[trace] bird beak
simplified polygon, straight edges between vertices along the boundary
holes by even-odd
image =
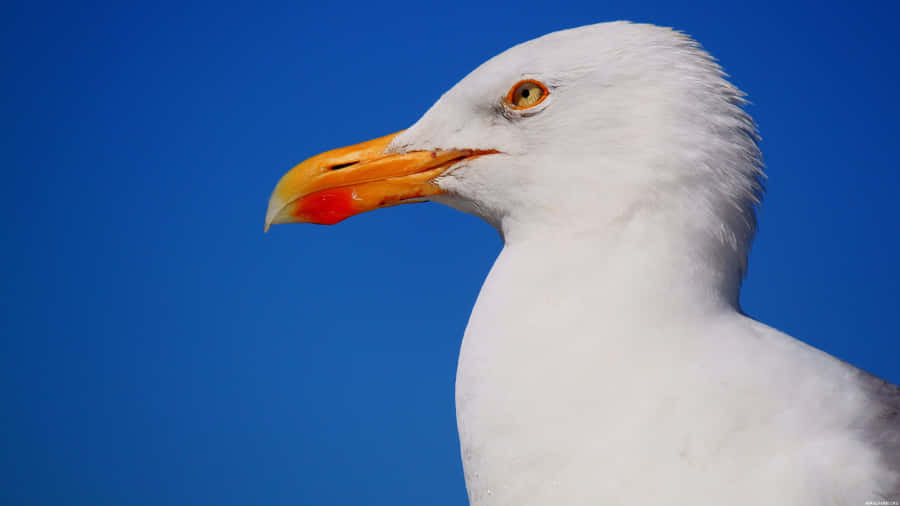
[[[266,231],[272,224],[299,223],[334,224],[354,215],[375,209],[404,203],[424,201],[443,192],[433,181],[455,163],[491,153],[496,151],[458,150],[417,151],[388,154],[385,150],[398,133],[316,155],[299,164],[285,174],[277,184],[270,198],[265,224]]]

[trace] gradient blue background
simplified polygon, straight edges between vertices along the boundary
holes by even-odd
[[[751,4],[629,2],[524,2],[358,3],[319,8],[290,3],[6,3],[0,9],[3,203],[2,353],[0,357],[0,503],[14,505],[465,505],[466,499],[458,454],[452,393],[458,347],[471,306],[501,244],[493,229],[474,218],[434,204],[400,207],[360,216],[334,227],[280,226],[263,236],[263,219],[269,193],[280,175],[307,155],[403,129],[473,67],[509,46],[557,29],[621,18],[674,26],[694,35],[717,58],[754,103],[749,109],[761,126],[770,186],[742,300],[748,314],[896,383],[900,382],[898,175],[898,8],[896,3],[755,2]]]

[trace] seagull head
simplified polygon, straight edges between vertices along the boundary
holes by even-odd
[[[648,217],[673,228],[697,229],[736,253],[742,266],[756,226],[755,207],[762,192],[760,159],[754,122],[743,110],[742,93],[728,82],[716,62],[687,35],[667,28],[616,21],[556,32],[514,47],[488,60],[446,92],[415,124],[401,132],[315,156],[294,167],[278,183],[269,202],[266,225],[295,222],[331,224],[361,212],[404,203],[433,200],[479,216],[497,228],[507,242],[566,231],[584,234]]]

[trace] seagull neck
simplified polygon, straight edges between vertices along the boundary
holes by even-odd
[[[562,290],[579,290],[590,302],[623,308],[633,305],[685,312],[725,307],[737,310],[739,292],[743,274],[741,264],[745,252],[731,246],[714,233],[671,222],[644,220],[639,223],[625,223],[611,222],[604,226],[574,226],[510,231],[504,234],[505,247],[495,269],[513,271],[519,279],[530,280],[536,290],[555,286]]]
[[[654,403],[654,394],[666,385],[659,372],[679,367],[679,361],[702,362],[701,349],[718,335],[695,331],[709,321],[725,321],[735,313],[740,275],[713,246],[692,233],[677,234],[645,224],[639,227],[611,227],[604,229],[569,229],[531,234],[506,234],[506,244],[483,286],[470,319],[460,352],[456,384],[457,419],[468,492],[472,506],[560,504],[581,504],[602,463],[615,476],[612,456],[633,450],[628,438],[604,434],[627,434],[662,408]]]

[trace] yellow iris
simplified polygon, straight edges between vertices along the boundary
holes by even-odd
[[[539,82],[531,80],[526,80],[518,83],[511,89],[507,97],[507,103],[518,109],[523,109],[531,107],[538,104],[545,98],[547,91],[545,87]]]

